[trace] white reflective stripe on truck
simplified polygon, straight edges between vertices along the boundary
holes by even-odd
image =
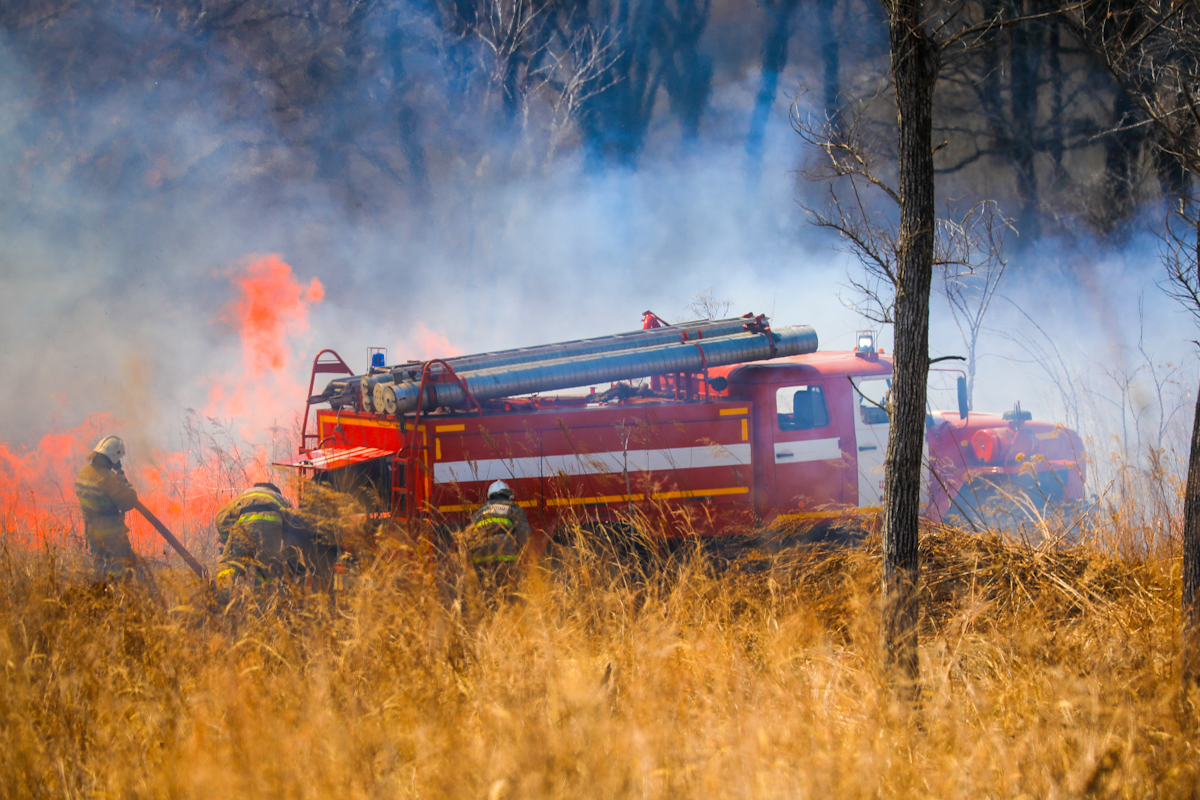
[[[810,440],[775,442],[774,447],[775,463],[795,463],[838,459],[842,457],[840,438],[829,438]]]
[[[627,467],[630,472],[679,470],[718,467],[749,466],[751,462],[751,446],[748,442],[735,444],[647,450],[612,451],[588,454],[573,454],[473,461],[439,462],[434,464],[434,481],[440,483],[486,481],[508,478],[517,479],[559,475],[622,474]]]

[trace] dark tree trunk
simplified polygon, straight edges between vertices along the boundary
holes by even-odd
[[[1011,116],[1013,132],[1012,162],[1016,171],[1017,190],[1022,206],[1018,220],[1018,232],[1027,241],[1036,241],[1040,236],[1040,225],[1038,215],[1038,184],[1035,163],[1035,128],[1037,111],[1039,107],[1038,70],[1040,55],[1040,30],[1032,30],[1030,23],[1013,27],[1010,36],[1010,72]],[[1014,13],[1021,14],[1027,10],[1018,3]]]
[[[1184,508],[1182,573],[1182,678],[1185,686],[1200,686],[1200,389],[1197,390],[1197,401],[1189,457],[1189,465]]]
[[[398,18],[394,16],[389,20],[391,28],[385,39],[384,53],[390,69],[390,87],[397,100],[397,129],[403,153],[407,161],[413,198],[421,203],[429,197],[429,187],[425,155],[419,136],[419,120],[416,110],[403,97],[405,87],[408,81],[403,57],[405,29]]]
[[[1001,81],[1002,43],[1001,34],[988,38],[979,44],[978,57],[982,74],[978,86],[978,91],[982,108],[991,136],[997,140],[997,147],[1002,136],[1007,141],[1007,136],[1003,131],[1002,121],[1006,118],[1002,102]],[[1000,14],[1005,0],[980,0],[981,15],[985,18],[996,18]]]
[[[654,56],[665,58],[674,55],[663,19],[668,10],[664,4],[650,1],[634,3],[621,1],[597,4],[597,14],[611,32],[615,55],[603,79],[612,83],[611,87],[589,98],[583,103],[579,122],[590,164],[596,168],[614,165],[631,168],[635,167],[647,134],[663,72]],[[586,13],[571,18],[580,29],[595,24]]]
[[[790,20],[798,0],[777,0],[767,7],[768,27],[762,50],[762,69],[759,89],[752,112],[746,143],[746,175],[751,185],[756,185],[760,179],[766,126],[776,99],[779,76],[786,66],[788,58],[788,42],[790,34]]]
[[[839,42],[833,26],[833,14],[836,0],[818,0],[817,6],[818,18],[818,30],[822,41],[823,89],[826,116],[832,121],[837,121],[840,114],[840,82],[839,75],[840,57]]]
[[[921,0],[893,0],[888,4],[890,49],[898,116],[898,151],[900,212],[895,309],[894,373],[891,405],[892,415],[885,469],[883,509],[883,611],[885,658],[892,678],[906,695],[914,691],[919,675],[917,644],[918,602],[918,531],[922,461],[925,430],[929,305],[933,258],[935,221],[934,168],[932,146],[932,98],[939,67],[938,48],[923,25]]]
[[[1145,134],[1144,127],[1138,125],[1138,110],[1134,102],[1125,91],[1120,91],[1115,98],[1112,124],[1119,129],[1106,138],[1105,155],[1106,193],[1105,210],[1099,220],[1107,231],[1116,229],[1130,217],[1134,210],[1135,201],[1134,192],[1137,164]]]
[[[1061,30],[1062,24],[1060,18],[1050,21],[1047,48],[1047,70],[1049,75],[1051,88],[1051,107],[1052,111],[1050,127],[1051,135],[1048,149],[1052,158],[1053,168],[1052,183],[1062,182],[1066,174],[1064,165],[1065,143],[1065,133],[1064,116],[1066,88],[1061,56],[1063,51]]]
[[[698,139],[700,122],[712,92],[713,59],[699,49],[699,41],[706,27],[710,8],[707,0],[680,0],[676,17],[672,22],[674,53],[664,52],[664,87],[667,92],[672,112],[679,119],[685,144],[693,143]]]

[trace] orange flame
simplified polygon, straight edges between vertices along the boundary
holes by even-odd
[[[73,490],[75,473],[82,463],[81,454],[89,452],[105,431],[115,427],[115,421],[110,414],[96,414],[74,429],[44,436],[35,449],[15,448],[0,441],[0,528],[9,534],[9,541],[19,534],[23,543],[67,542],[72,531],[78,528],[78,506]]]
[[[297,400],[306,391],[293,357],[292,337],[307,331],[310,306],[319,304],[324,296],[324,287],[315,276],[306,288],[293,277],[292,268],[277,255],[267,255],[247,264],[244,274],[234,274],[232,282],[239,296],[225,308],[222,320],[236,330],[241,340],[241,368],[214,379],[208,386],[208,403],[203,412],[208,416],[237,421],[239,433],[249,440],[264,430],[295,421]]]
[[[462,354],[460,350],[452,345],[445,334],[430,330],[424,322],[418,322],[416,334],[416,347],[418,359],[427,360],[435,358],[450,358]],[[401,352],[406,348],[400,347]]]
[[[296,437],[289,424],[281,434],[276,426],[296,421],[306,387],[303,383],[304,366],[294,355],[295,338],[308,330],[308,311],[323,300],[324,286],[314,277],[306,286],[293,277],[292,268],[276,254],[247,261],[229,275],[235,295],[221,317],[240,337],[240,360],[236,368],[209,381],[204,415],[218,421],[206,423],[189,418],[187,450],[176,452],[130,452],[125,468],[141,500],[202,560],[214,558],[217,544],[211,523],[215,512],[231,497],[251,482],[270,478],[268,446],[261,438],[265,430],[286,439],[289,449]],[[75,475],[98,440],[108,434],[122,435],[123,424],[112,413],[96,413],[73,429],[45,436],[35,448],[14,447],[0,440],[0,528],[10,545],[83,544],[82,525],[73,488]],[[135,511],[126,517],[134,547],[145,555],[166,549],[166,545]]]

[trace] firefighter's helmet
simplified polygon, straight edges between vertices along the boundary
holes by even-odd
[[[503,481],[495,481],[488,488],[488,500],[502,498],[512,500],[515,495],[511,487]]]
[[[97,444],[93,451],[94,453],[101,454],[107,457],[112,463],[117,464],[123,459],[126,454],[126,448],[122,439],[116,436],[106,436]]]

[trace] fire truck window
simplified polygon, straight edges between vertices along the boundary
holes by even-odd
[[[891,380],[864,380],[857,384],[858,389],[859,411],[861,422],[867,425],[885,425],[890,422],[886,408],[891,385]]]
[[[824,395],[820,386],[806,386],[782,388],[777,391],[777,409],[780,431],[795,431],[806,430],[828,426],[830,422]]]

